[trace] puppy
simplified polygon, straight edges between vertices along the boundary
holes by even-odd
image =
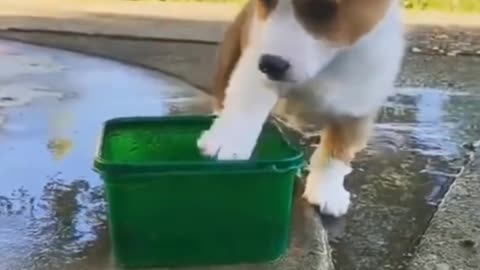
[[[289,114],[289,108],[298,115],[307,114],[326,122],[320,144],[310,159],[309,174],[306,180],[304,198],[313,205],[318,205],[322,213],[338,217],[347,213],[350,202],[350,194],[344,188],[344,177],[351,172],[351,162],[357,152],[365,146],[377,112],[387,97],[393,93],[395,79],[400,68],[404,52],[404,44],[400,5],[398,0],[250,0],[227,30],[219,52],[217,67],[214,78],[214,93],[217,99],[218,116],[208,131],[204,132],[198,141],[198,146],[204,154],[222,160],[248,159],[251,155],[264,123],[272,112],[279,111]]]

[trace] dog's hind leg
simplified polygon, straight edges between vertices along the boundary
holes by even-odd
[[[352,171],[350,164],[357,152],[363,149],[366,145],[373,122],[373,117],[366,117],[364,118],[354,118],[344,119],[331,123],[324,131],[319,145],[313,154],[310,160],[309,173],[306,180],[304,198],[310,203],[318,206],[322,214],[331,215],[337,217],[344,215],[348,210],[350,202],[350,194],[344,187],[344,177]]]

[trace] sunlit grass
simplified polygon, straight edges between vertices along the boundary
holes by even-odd
[[[403,0],[403,6],[408,9],[417,10],[431,10],[440,11],[455,12],[459,12],[480,13],[480,0]]]
[[[406,9],[413,10],[424,10],[435,11],[471,13],[480,13],[480,0],[399,0],[403,5]],[[160,0],[158,1],[171,2],[194,2],[217,3],[244,4],[249,0]],[[141,0],[135,0],[138,1],[143,1]]]

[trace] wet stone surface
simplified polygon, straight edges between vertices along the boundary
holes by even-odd
[[[106,228],[105,206],[102,184],[96,173],[92,170],[95,147],[103,121],[113,117],[137,115],[160,115],[208,112],[210,99],[204,94],[188,85],[157,73],[88,57],[15,43],[0,42],[0,124],[0,209],[0,269],[7,270],[107,269],[110,252],[108,234]]]
[[[107,270],[116,268],[111,252],[102,182],[92,169],[96,146],[103,122],[112,117],[129,116],[191,114],[205,114],[210,112],[210,97],[186,84],[161,74],[123,65],[118,63],[60,51],[8,42],[0,42],[1,59],[8,64],[0,73],[0,116],[4,119],[0,128],[0,158],[2,179],[0,188],[0,270]],[[263,264],[217,267],[213,268],[217,270],[260,270],[331,269],[327,236],[315,211],[301,199],[301,188],[297,185],[294,203],[294,218],[290,247],[286,254],[274,262]],[[197,269],[207,270],[212,268],[202,267]]]
[[[397,95],[391,98],[380,113],[375,135],[367,149],[360,154],[354,165],[355,170],[347,179],[347,186],[354,194],[353,206],[347,216],[339,220],[325,220],[333,248],[333,258],[337,269],[345,270],[396,269],[405,269],[412,252],[427,226],[440,201],[459,172],[463,171],[466,151],[462,145],[466,142],[476,141],[480,135],[480,113],[477,108],[480,104],[480,82],[472,75],[480,73],[480,59],[464,57],[442,57],[411,55],[405,60],[405,68],[399,79],[400,88]]]
[[[105,61],[52,50],[1,41],[0,46],[0,119],[0,159],[2,180],[0,186],[0,269],[13,270],[51,270],[112,269],[102,186],[98,177],[91,169],[96,141],[102,122],[110,117],[136,115],[158,115],[208,112],[208,98],[189,86],[160,74]],[[333,259],[337,269],[401,269],[435,210],[440,199],[463,165],[464,159],[463,143],[476,140],[480,132],[478,107],[480,103],[480,86],[477,78],[480,73],[480,58],[409,55],[406,60],[404,72],[399,79],[399,94],[391,98],[380,113],[375,135],[368,148],[360,154],[354,165],[355,170],[347,181],[347,187],[355,195],[350,213],[346,217],[335,220],[324,218],[333,249]]]
[[[407,30],[407,37],[411,52],[435,55],[443,55],[452,56],[459,55],[480,56],[480,31],[479,27],[453,26],[416,25]]]

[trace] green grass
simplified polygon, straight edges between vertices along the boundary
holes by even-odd
[[[467,13],[480,13],[480,0],[398,0],[401,1],[404,7],[409,10],[417,10],[440,11],[446,12]],[[196,2],[215,3],[244,4],[249,0],[160,0],[158,1],[173,2]],[[138,1],[143,1],[141,0],[135,0]]]
[[[438,11],[457,12],[480,13],[480,0],[403,0],[403,4],[405,8],[415,10],[433,10]]]

